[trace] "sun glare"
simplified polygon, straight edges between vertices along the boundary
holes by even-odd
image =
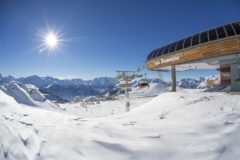
[[[63,37],[62,31],[63,27],[59,27],[62,29],[57,29],[55,26],[51,27],[47,25],[45,28],[40,28],[38,34],[40,44],[36,46],[36,50],[37,49],[39,53],[47,53],[48,55],[51,54],[57,54],[62,53],[62,50],[61,50],[64,45],[64,43],[69,41],[73,39],[69,38],[67,39]]]
[[[58,41],[58,39],[57,35],[51,32],[47,34],[45,38],[45,44],[51,49],[57,47],[59,39]]]
[[[41,44],[40,44],[35,48],[37,48],[39,53],[57,53],[61,52],[60,46],[61,46],[63,41],[62,37],[60,33],[60,31],[57,31],[53,29],[49,29],[51,28],[49,27],[48,26],[46,30],[42,29],[40,31],[38,34],[39,35]]]

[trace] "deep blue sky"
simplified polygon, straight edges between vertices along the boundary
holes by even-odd
[[[26,76],[36,74],[42,76],[46,75],[65,78],[74,77],[80,77],[86,79],[102,76],[114,76],[116,70],[134,70],[145,61],[146,57],[151,50],[165,44],[179,39],[197,32],[229,22],[240,20],[240,1],[238,0],[177,0],[63,0],[65,1],[57,0],[0,0],[0,71],[3,75]],[[42,43],[39,34],[39,30],[46,29],[47,25],[56,30],[61,30],[62,38],[68,40],[60,45],[61,53],[57,51],[39,53],[36,47]],[[194,72],[180,73],[179,77],[189,76],[192,77],[200,75],[204,76],[217,73],[210,71],[192,71]]]

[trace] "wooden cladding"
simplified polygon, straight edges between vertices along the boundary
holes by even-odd
[[[181,64],[209,58],[225,55],[240,53],[240,35],[225,39],[224,39],[202,44],[196,47],[190,48],[185,50],[181,50],[173,53],[164,55],[151,59],[147,60],[147,65],[148,69],[154,69],[168,66],[173,65]]]
[[[230,73],[231,75],[231,70],[229,65],[227,66],[220,66],[220,76],[221,84],[224,85],[232,83],[231,82],[231,77]]]

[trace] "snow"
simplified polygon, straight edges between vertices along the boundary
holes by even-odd
[[[82,118],[89,118],[104,117],[122,113],[126,113],[125,108],[124,106],[126,102],[126,100],[123,95],[116,97],[116,100],[112,100],[108,101],[107,100],[103,101],[96,101],[89,102],[85,102],[86,99],[83,99],[83,101],[61,104],[61,109],[65,111],[64,112],[68,114],[75,115]],[[130,101],[131,109],[133,109],[139,106],[148,102],[153,98],[151,97],[145,97],[145,98],[138,96],[140,95],[131,94],[130,97],[131,100]],[[98,104],[97,102],[98,102],[100,103]]]
[[[15,82],[11,82],[7,83],[4,83],[1,87],[0,85],[0,90],[13,97],[17,102],[25,105],[34,106],[43,106],[46,108],[55,108],[59,107],[55,104],[46,99],[46,97],[40,92],[38,88],[33,85],[29,84],[23,84]]]
[[[207,77],[191,78],[182,79],[178,81],[178,86],[182,88],[197,89],[195,88],[202,89],[209,88],[213,88],[220,85],[220,77],[218,76],[211,76]]]
[[[169,89],[169,88],[166,84],[160,83],[149,83],[149,88],[147,87],[142,88],[138,87],[133,88],[131,92],[133,94],[142,94],[144,96],[155,96],[160,94],[160,93],[165,91]]]
[[[30,95],[32,99],[36,101],[43,102],[46,100],[45,96],[41,93],[37,87],[31,84],[22,84],[21,87]]]
[[[132,97],[131,111],[126,113],[123,110],[115,111],[113,115],[109,114],[114,106],[124,109],[124,99],[118,96],[119,100],[102,102],[98,105],[89,106],[89,114],[76,113],[77,109],[71,111],[51,111],[23,105],[18,103],[11,97],[0,90],[0,159],[17,160],[93,160],[131,160],[157,160],[161,159],[176,160],[196,160],[200,159],[209,160],[234,160],[239,159],[240,153],[240,97],[239,93],[216,92],[205,92],[199,89],[182,89],[175,93],[166,91],[155,97],[141,98],[133,94]],[[77,104],[64,104],[64,107],[72,107]],[[101,115],[99,112],[105,112]]]
[[[40,77],[36,75],[26,77],[16,78],[12,76],[9,76],[5,77],[1,75],[0,78],[0,85],[2,85],[6,83],[10,83],[12,82],[20,84],[31,84],[39,88],[43,93],[47,94],[47,97],[52,100],[58,101],[63,100],[70,100],[74,98],[76,96],[85,96],[100,95],[108,91],[108,90],[113,88],[116,84],[117,83],[114,78],[110,77],[102,77],[96,78],[92,80],[83,80],[78,78],[72,79],[61,79],[48,76],[44,77]]]
[[[17,102],[33,106],[37,106],[36,105],[34,102],[34,101],[24,88],[21,87],[21,86],[14,82],[9,83],[5,84],[2,88],[3,91],[9,95],[15,98]]]
[[[204,80],[206,81],[201,82],[197,87],[198,89],[209,88],[207,87],[218,86],[220,83],[220,77],[218,76],[211,76],[209,77],[208,77]],[[209,84],[207,83],[211,82],[212,84],[211,85],[213,86],[209,86]]]
[[[203,77],[198,78],[194,79],[196,78],[191,78],[181,79],[180,82],[179,80],[177,85],[182,88],[189,88],[193,89],[198,88],[199,85],[203,85],[203,83],[206,84],[204,87],[206,87],[207,84],[206,83],[206,79]]]

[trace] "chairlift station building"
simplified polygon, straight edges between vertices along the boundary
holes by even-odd
[[[220,77],[222,85],[231,84],[231,91],[240,91],[240,22],[235,22],[233,23],[227,24],[198,33],[177,41],[171,43],[161,47],[153,50],[147,57],[147,68],[151,70],[168,71],[172,70],[173,87],[173,91],[176,91],[176,71],[179,71],[195,69],[216,69],[220,71]]]

